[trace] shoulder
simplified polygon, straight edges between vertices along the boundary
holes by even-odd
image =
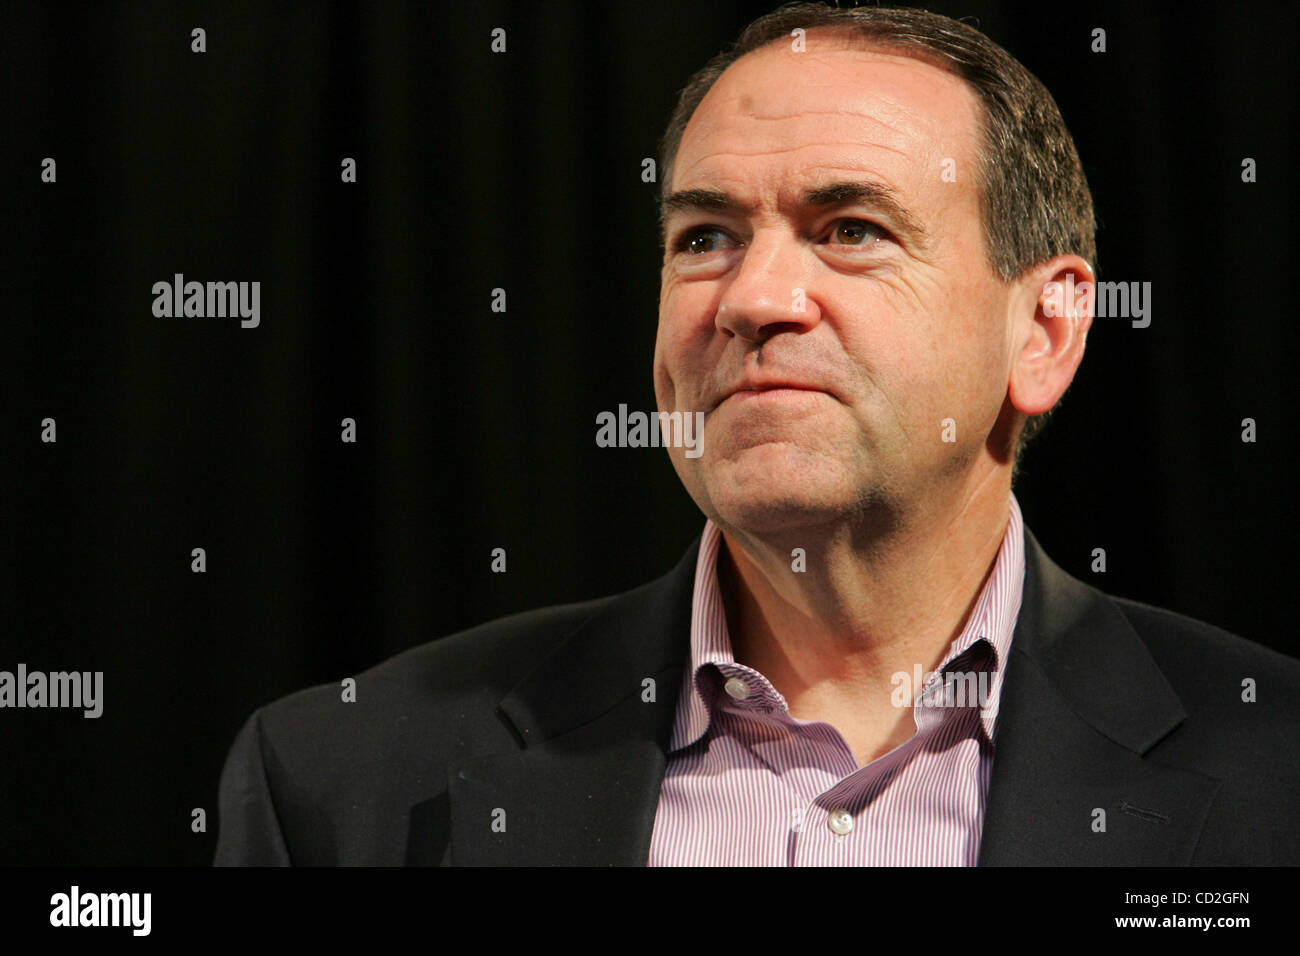
[[[408,649],[356,675],[340,675],[340,681],[297,691],[260,708],[257,714],[264,738],[291,747],[330,739],[335,746],[365,746],[405,725],[442,727],[447,738],[468,735],[474,724],[492,719],[496,702],[587,620],[605,610],[619,596],[609,596],[589,601],[546,607],[504,617]],[[342,681],[352,676],[356,687],[345,696]]]
[[[1197,861],[1206,864],[1295,864],[1297,851],[1294,820],[1300,809],[1300,739],[1300,661],[1204,622],[1168,610],[1125,599],[1111,598],[1134,628],[1180,700],[1187,717],[1147,755],[1156,763],[1188,769],[1218,782],[1197,849]]]
[[[1191,696],[1192,700],[1220,697],[1225,679],[1232,678],[1238,693],[1233,698],[1240,702],[1241,692],[1251,689],[1245,682],[1251,682],[1257,692],[1266,691],[1273,705],[1300,705],[1300,660],[1283,654],[1209,623],[1169,610],[1130,599],[1108,595],[1140,637],[1156,662],[1182,696]]]
[[[1205,755],[1204,769],[1216,777],[1247,764],[1294,786],[1300,786],[1300,725],[1295,716],[1300,710],[1300,661],[1213,625],[1166,609],[1127,599],[1112,597],[1177,695],[1188,717],[1184,726],[1171,738],[1169,750],[1194,755],[1198,750]]]
[[[451,770],[469,761],[518,753],[522,744],[517,726],[498,709],[509,694],[538,673],[547,674],[557,697],[582,692],[583,666],[611,638],[622,634],[629,655],[675,629],[654,624],[667,620],[664,608],[688,606],[692,565],[689,551],[672,573],[628,591],[584,602],[551,606],[508,616],[412,648],[359,673],[284,696],[255,710],[240,730],[227,758],[220,785],[221,827],[217,859],[226,862],[352,863],[394,865],[408,858],[408,839],[413,832],[434,832],[412,822],[417,810],[443,820]],[[570,659],[570,667],[547,671],[548,662]]]
[[[506,617],[407,650],[355,676],[355,686],[345,695],[343,681],[303,689],[262,706],[247,719],[229,751],[220,782],[221,829],[217,853],[218,863],[264,863],[398,865],[406,859],[412,809],[446,793],[448,768],[465,756],[516,751],[516,737],[495,711],[501,697],[581,624],[610,604],[612,597],[593,601],[550,607]]]
[[[1173,739],[1171,749],[1192,752],[1199,743],[1213,759],[1205,768],[1210,773],[1227,772],[1243,759],[1300,785],[1300,727],[1294,716],[1300,709],[1300,661],[1213,625],[1176,612],[1129,599],[1109,597],[1129,622],[1179,699],[1188,717],[1185,725]]]

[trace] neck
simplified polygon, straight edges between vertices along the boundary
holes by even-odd
[[[913,511],[861,516],[838,524],[760,540],[735,529],[724,529],[725,547],[719,550],[718,570],[736,660],[763,673],[786,699],[794,716],[820,719],[840,702],[863,714],[878,706],[881,719],[887,716],[891,674],[912,672],[915,665],[933,671],[963,630],[995,561],[1009,521],[1010,478],[996,469],[971,486]],[[797,547],[805,550],[806,570],[793,571],[791,551]]]

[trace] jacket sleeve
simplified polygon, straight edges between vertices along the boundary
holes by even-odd
[[[214,866],[291,866],[292,862],[280,825],[265,770],[262,742],[261,713],[259,708],[246,721],[232,745],[220,778],[218,808],[219,827]]]

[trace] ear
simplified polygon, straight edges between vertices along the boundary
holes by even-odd
[[[1028,416],[1040,415],[1052,409],[1070,384],[1083,357],[1087,333],[1092,323],[1095,277],[1091,266],[1078,255],[1062,255],[1039,264],[1014,281],[1011,299],[1010,333],[1012,337],[1011,366],[1007,397],[1018,411]]]

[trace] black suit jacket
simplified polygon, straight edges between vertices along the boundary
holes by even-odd
[[[665,577],[622,595],[515,615],[412,649],[358,676],[355,702],[343,702],[339,684],[303,690],[253,712],[233,744],[220,781],[217,865],[645,864],[683,669],[688,662],[692,588],[698,541]],[[1186,617],[1104,594],[1056,567],[1025,529],[1026,587],[1004,678],[979,864],[1188,865],[1300,864],[1300,662]],[[1242,701],[1245,679],[1255,681],[1257,702]],[[1105,810],[1105,832],[1094,831],[1095,809]]]

